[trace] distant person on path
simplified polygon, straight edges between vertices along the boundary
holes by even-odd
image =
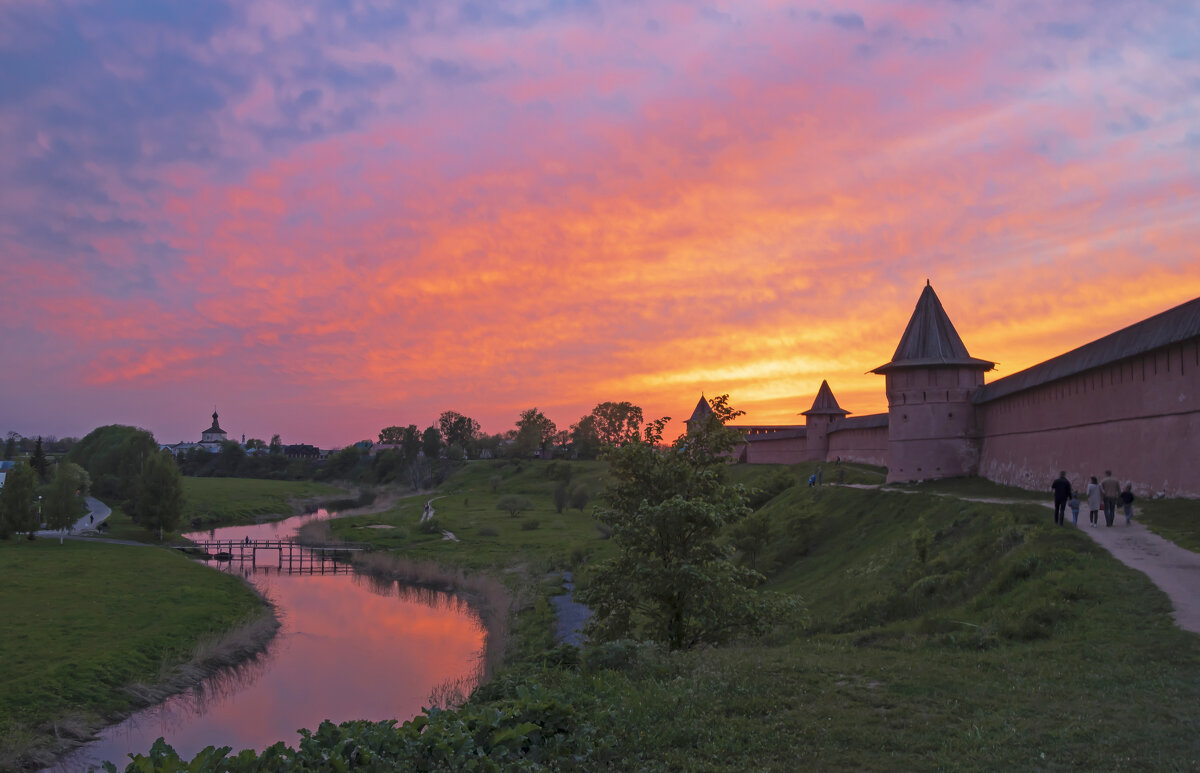
[[[1096,476],[1091,476],[1091,480],[1087,487],[1086,494],[1088,503],[1090,520],[1092,527],[1096,527],[1098,520],[1098,513],[1102,505],[1102,498],[1100,486]]]
[[[1070,498],[1072,492],[1070,483],[1066,476],[1065,471],[1060,471],[1059,477],[1052,482],[1051,486],[1054,496],[1054,521],[1056,525],[1063,525],[1065,518],[1065,510],[1067,502]]]
[[[1078,496],[1078,492],[1072,489],[1071,496],[1068,502],[1068,506],[1071,508],[1073,520],[1073,525],[1077,526],[1079,513],[1081,504]]]
[[[1131,490],[1131,484],[1127,484],[1125,488],[1120,495],[1120,499],[1123,504],[1124,512],[1126,520],[1126,525],[1129,526],[1132,519],[1132,506],[1135,496]]]
[[[1113,525],[1116,509],[1116,504],[1121,492],[1119,481],[1112,477],[1112,470],[1105,470],[1106,478],[1100,482],[1100,486],[1102,495],[1105,514],[1106,524],[1109,528]]]

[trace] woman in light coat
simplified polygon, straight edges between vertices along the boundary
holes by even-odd
[[[1103,505],[1103,500],[1101,490],[1096,476],[1092,476],[1086,490],[1090,521],[1092,526],[1095,527],[1098,521],[1098,513]]]

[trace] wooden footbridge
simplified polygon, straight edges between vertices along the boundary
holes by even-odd
[[[245,539],[241,540],[198,540],[190,544],[179,544],[171,546],[193,554],[199,553],[202,559],[223,562],[248,563],[255,567],[275,565],[280,571],[292,574],[330,574],[347,573],[353,570],[346,561],[355,554],[369,551],[373,548],[369,544],[343,542],[316,544],[302,544],[292,539]],[[267,554],[260,558],[260,553]]]

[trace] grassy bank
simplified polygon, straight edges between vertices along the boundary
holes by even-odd
[[[1200,500],[1188,499],[1139,499],[1135,503],[1136,518],[1155,533],[1191,551],[1200,553]]]
[[[591,512],[605,484],[606,466],[599,462],[560,463],[529,461],[518,464],[495,462],[473,462],[464,466],[435,493],[404,498],[386,512],[342,518],[330,523],[334,536],[349,541],[364,542],[417,559],[423,559],[464,568],[500,570],[524,563],[547,569],[568,567],[605,554],[610,547]],[[553,499],[554,489],[565,482],[553,476],[568,468],[572,470],[568,486],[586,492],[587,500],[582,509],[568,507],[557,513]],[[515,516],[497,507],[504,496],[528,497],[533,506]],[[425,501],[432,499],[438,530],[422,531],[419,523]],[[458,542],[443,539],[442,530],[453,532]]]
[[[174,665],[189,660],[199,641],[220,634],[259,613],[263,607],[257,596],[238,580],[190,562],[174,552],[152,548],[42,539],[30,543],[0,542],[0,620],[0,736],[0,769],[16,769],[22,764],[49,762],[45,751],[55,746],[57,736],[69,736],[139,705],[138,697],[124,689],[130,685],[159,683]]]
[[[273,517],[285,517],[296,513],[300,504],[347,497],[348,493],[345,489],[310,481],[286,481],[239,478],[195,477],[183,477],[185,503],[183,517],[184,528],[206,528],[253,523]]]

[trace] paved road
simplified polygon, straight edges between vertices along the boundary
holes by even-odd
[[[88,513],[81,517],[71,528],[65,536],[58,530],[41,530],[35,533],[40,537],[53,537],[79,535],[90,531],[94,533],[99,525],[111,515],[111,509],[99,500],[93,497],[86,497],[85,500],[88,507]]]

